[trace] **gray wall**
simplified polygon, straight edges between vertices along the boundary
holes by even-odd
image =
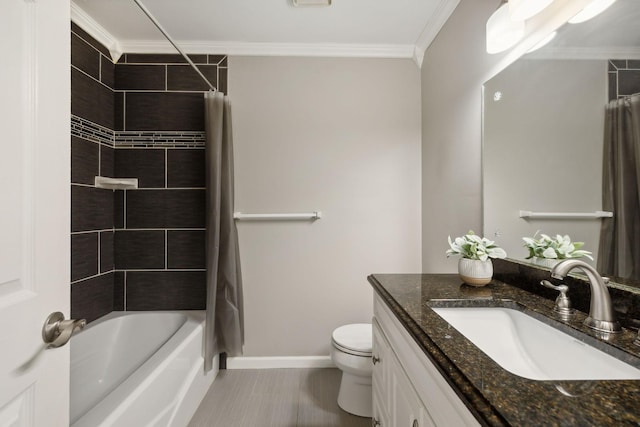
[[[485,47],[485,27],[487,19],[498,8],[499,2],[494,0],[462,0],[426,53],[421,73],[422,86],[422,269],[424,273],[456,272],[457,258],[447,259],[444,253],[448,247],[447,235],[458,236],[472,229],[480,234],[482,228],[481,207],[481,135],[482,83],[488,79],[504,55],[487,55]]]
[[[236,210],[248,213],[323,211],[323,218],[315,222],[238,222],[244,283],[246,335],[245,356],[308,356],[329,354],[331,331],[337,326],[354,322],[370,322],[372,315],[372,291],[365,278],[368,274],[386,272],[420,272],[420,76],[416,65],[410,60],[230,57],[229,91],[232,95],[235,156]]]

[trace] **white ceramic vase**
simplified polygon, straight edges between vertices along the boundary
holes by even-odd
[[[458,270],[460,278],[467,284],[473,286],[485,286],[491,281],[493,273],[493,268],[491,259],[484,261],[464,258],[460,258],[458,265]]]

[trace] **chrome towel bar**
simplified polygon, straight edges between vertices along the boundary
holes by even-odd
[[[241,220],[316,220],[322,218],[322,214],[319,210],[314,212],[304,213],[263,213],[247,214],[240,212],[234,212],[234,219]]]
[[[520,218],[543,219],[589,219],[608,218],[613,217],[613,213],[606,211],[600,211],[581,213],[583,212],[537,212],[520,210],[519,214]]]

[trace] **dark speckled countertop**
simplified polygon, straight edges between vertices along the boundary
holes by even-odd
[[[433,311],[432,306],[505,306],[519,309],[635,366],[640,368],[640,348],[632,344],[636,333],[628,330],[604,342],[582,324],[586,314],[580,312],[570,322],[562,322],[554,318],[552,301],[494,279],[488,286],[477,288],[462,284],[457,275],[393,274],[374,274],[367,279],[431,360],[483,426],[640,426],[640,381],[539,381],[522,378],[503,369]]]

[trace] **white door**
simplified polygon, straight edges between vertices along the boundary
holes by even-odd
[[[68,425],[69,380],[69,346],[45,350],[41,330],[46,317],[53,311],[61,311],[69,318],[70,220],[70,7],[69,0],[1,0],[0,5],[0,216],[0,426],[32,426],[63,427]]]

